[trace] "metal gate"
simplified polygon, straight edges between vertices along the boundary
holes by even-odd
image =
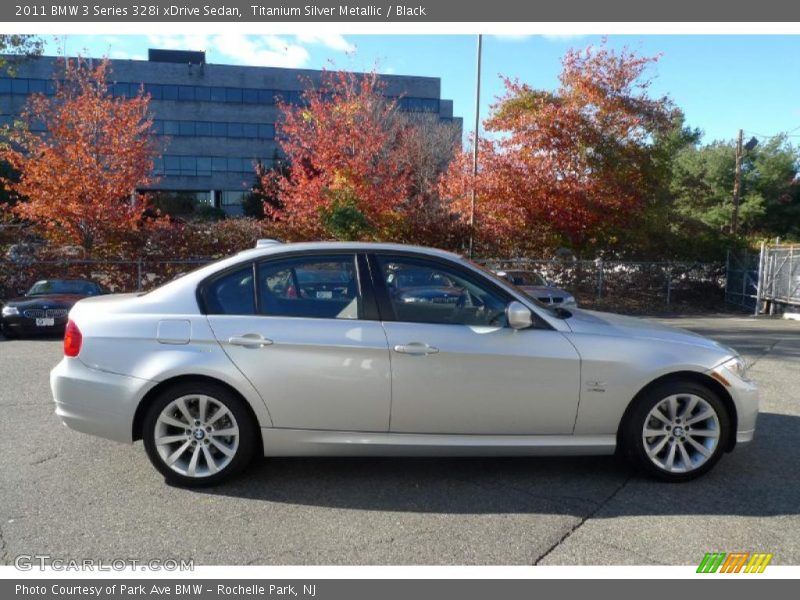
[[[800,306],[800,244],[776,244],[772,245],[763,243],[761,248],[758,267],[759,276],[758,278],[755,313],[768,312],[773,315],[776,311],[781,311],[788,306]]]
[[[759,273],[760,255],[744,251],[740,253],[729,250],[727,257],[725,293],[725,302],[736,307],[757,313],[759,284]]]

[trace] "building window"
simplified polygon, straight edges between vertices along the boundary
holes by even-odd
[[[224,207],[240,206],[247,195],[248,192],[240,190],[224,190],[221,194],[221,206]]]

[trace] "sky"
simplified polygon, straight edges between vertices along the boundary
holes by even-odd
[[[686,115],[687,124],[704,132],[703,142],[733,139],[741,127],[747,136],[766,137],[782,132],[791,134],[793,142],[800,144],[800,35],[616,35],[606,38],[612,49],[625,47],[647,56],[660,55],[660,60],[648,72],[653,78],[652,95],[668,95]],[[308,68],[337,68],[367,71],[374,68],[383,73],[440,77],[443,98],[454,100],[454,115],[464,117],[465,138],[474,129],[475,103],[476,35],[349,35],[331,34],[287,35],[71,35],[46,39],[46,54],[70,53],[146,60],[148,47],[205,50],[208,63]],[[503,91],[501,75],[514,77],[539,89],[556,89],[561,57],[569,47],[581,48],[603,42],[601,36],[483,36],[481,120],[489,114],[491,105]]]

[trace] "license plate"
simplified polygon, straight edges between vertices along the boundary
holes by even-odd
[[[36,326],[39,327],[43,327],[54,326],[55,322],[55,318],[36,318]]]
[[[316,294],[316,298],[319,299],[332,299],[333,293],[332,291],[317,291]]]

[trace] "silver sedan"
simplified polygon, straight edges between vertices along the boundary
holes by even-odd
[[[78,301],[70,313],[64,343],[65,358],[50,373],[57,415],[72,429],[123,442],[141,439],[152,463],[167,479],[182,485],[213,485],[241,471],[255,455],[508,455],[611,454],[620,448],[640,470],[667,481],[686,481],[707,472],[726,452],[753,440],[759,398],[742,359],[731,349],[700,336],[632,318],[575,309],[555,309],[536,301],[495,275],[454,254],[431,249],[389,244],[340,243],[264,244],[200,269],[145,294],[110,295]]]

